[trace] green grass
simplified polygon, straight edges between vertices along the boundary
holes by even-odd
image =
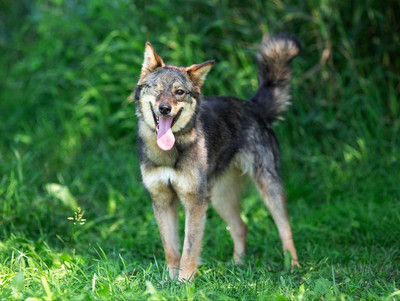
[[[87,1],[38,0],[38,1],[0,1],[0,299],[35,300],[86,300],[97,299],[130,300],[144,299],[159,300],[302,300],[400,300],[400,77],[397,72],[400,68],[400,25],[394,13],[400,10],[398,2],[276,1],[175,1]],[[242,267],[235,266],[231,261],[232,243],[226,226],[211,208],[208,213],[201,266],[195,283],[188,285],[165,281],[165,260],[150,200],[141,182],[136,149],[136,121],[134,104],[127,100],[138,78],[146,39],[150,40],[167,63],[185,66],[215,58],[216,64],[205,83],[204,94],[225,94],[248,98],[257,88],[255,53],[263,32],[294,32],[304,44],[303,55],[294,61],[293,104],[284,121],[274,126],[282,149],[282,173],[289,198],[289,208],[294,236],[302,267],[292,272],[286,269],[276,228],[253,188],[244,196],[243,215],[249,228],[247,259]],[[83,215],[75,219],[79,206]],[[181,230],[184,216],[180,211]]]

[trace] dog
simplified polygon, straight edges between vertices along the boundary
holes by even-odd
[[[201,97],[201,88],[208,73],[214,64],[212,60],[186,67],[178,67],[166,64],[148,41],[145,46],[144,58],[139,80],[133,93],[138,121],[138,140],[140,168],[144,184],[152,199],[152,204],[166,256],[166,262],[170,277],[182,281],[193,281],[197,268],[197,258],[200,252],[206,217],[208,202],[211,198],[212,205],[229,227],[234,244],[234,261],[240,265],[244,256],[247,227],[240,216],[239,188],[244,174],[253,178],[258,190],[278,229],[284,252],[290,252],[293,266],[299,266],[286,207],[286,199],[279,172],[279,152],[277,139],[271,127],[272,123],[280,117],[290,104],[291,62],[301,52],[301,45],[295,36],[285,34],[263,38],[258,54],[258,89],[253,97],[246,101],[233,97],[221,96]],[[178,221],[178,213],[179,202],[183,205],[185,213],[185,233],[182,255],[179,250]]]

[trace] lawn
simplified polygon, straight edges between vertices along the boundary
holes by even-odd
[[[400,74],[400,22],[395,14],[400,8],[397,1],[273,1],[131,1],[24,0],[0,2],[0,299],[21,300],[358,300],[400,300]],[[206,80],[203,91],[205,95],[224,94],[248,99],[257,88],[256,51],[264,31],[272,33],[291,32],[297,35],[304,47],[302,55],[293,62],[293,104],[283,120],[274,125],[282,153],[282,175],[289,199],[288,204],[293,232],[301,267],[291,272],[283,255],[276,227],[253,186],[243,196],[243,217],[249,228],[247,257],[242,267],[232,262],[232,241],[224,223],[212,208],[208,210],[201,265],[196,280],[190,285],[166,281],[165,259],[149,196],[142,185],[137,156],[135,105],[128,99],[139,77],[145,42],[149,39],[167,64],[188,65],[214,59],[216,63]],[[180,210],[180,224],[183,232],[184,214]]]

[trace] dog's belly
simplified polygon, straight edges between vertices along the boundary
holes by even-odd
[[[159,195],[163,194],[167,190],[174,190],[182,201],[190,196],[191,197],[199,193],[201,180],[202,178],[199,171],[195,169],[183,170],[185,171],[174,169],[174,168],[162,166],[163,167],[142,168],[143,181],[145,186],[149,191],[153,195]]]

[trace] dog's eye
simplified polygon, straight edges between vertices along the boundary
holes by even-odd
[[[185,94],[185,91],[181,89],[179,89],[175,91],[175,95],[179,95],[180,96]]]

